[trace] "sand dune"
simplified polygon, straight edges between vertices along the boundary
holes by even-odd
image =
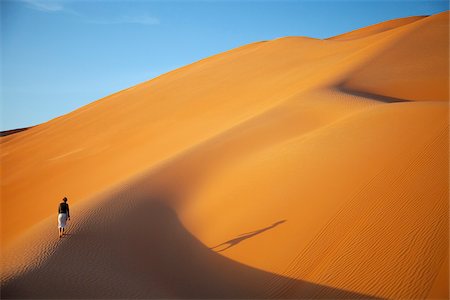
[[[325,40],[297,37],[289,37],[251,44],[210,57],[99,100],[68,114],[26,130],[0,137],[2,169],[2,297],[11,298],[421,298],[448,298],[448,56],[449,16],[446,12],[428,17],[411,17],[381,23]],[[63,196],[68,196],[72,215],[67,236],[58,240],[56,225],[56,207]]]
[[[343,41],[368,37],[375,35],[379,33],[398,28],[399,27],[417,21],[421,19],[426,18],[426,16],[411,16],[413,17],[408,17],[391,20],[387,21],[377,24],[365,27],[366,28],[359,29],[339,35],[328,38],[328,40],[336,40]]]

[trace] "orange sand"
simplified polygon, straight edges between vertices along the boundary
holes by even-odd
[[[289,37],[247,45],[200,61],[99,100],[68,114],[23,131],[1,137],[2,297],[19,298],[218,298],[428,298],[448,298],[448,165],[448,62],[449,13],[445,12],[428,17],[414,17],[388,21],[325,40],[302,37]],[[56,208],[63,195],[69,197],[72,219],[69,223],[69,234],[59,241],[56,226]]]

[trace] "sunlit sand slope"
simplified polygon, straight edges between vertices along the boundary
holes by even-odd
[[[46,123],[1,138],[2,183],[2,297],[13,298],[388,298],[448,298],[448,153],[448,11],[434,16],[404,18],[375,25],[325,40],[291,37],[251,44],[210,57],[107,97]],[[56,207],[63,196],[68,196],[73,220],[69,222],[69,235],[58,240],[56,225]]]

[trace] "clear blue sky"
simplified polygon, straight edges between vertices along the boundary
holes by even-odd
[[[448,10],[448,2],[437,0],[407,1],[188,1],[93,1],[1,0],[1,130],[35,125],[69,112],[90,102],[195,61],[248,43],[286,36],[304,36],[324,38],[390,19],[415,15],[429,15]]]

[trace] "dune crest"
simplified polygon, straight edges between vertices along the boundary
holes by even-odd
[[[394,29],[417,21],[427,17],[428,16],[411,16],[413,17],[408,17],[391,20],[383,22],[352,31],[335,36],[328,38],[328,40],[333,40],[344,41],[363,38],[380,33]]]
[[[246,45],[199,61],[104,98],[51,121],[1,137],[2,192],[2,296],[9,298],[301,298],[448,298],[448,118],[448,11],[434,16],[405,18],[386,22],[324,40],[301,37],[289,37]],[[58,202],[64,196],[68,196],[72,215],[67,236],[58,241],[55,221]]]

